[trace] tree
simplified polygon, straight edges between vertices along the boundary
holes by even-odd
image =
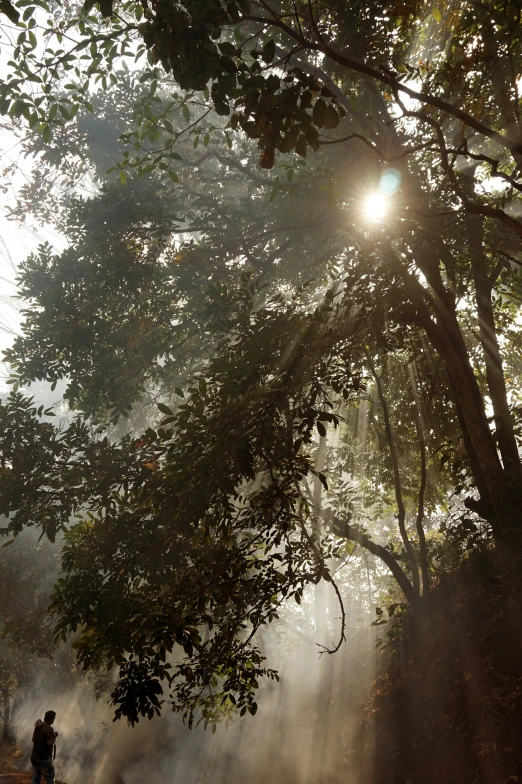
[[[78,656],[88,667],[116,661],[122,674],[114,695],[118,711],[134,721],[159,709],[160,680],[174,683],[173,702],[191,718],[198,707],[213,722],[221,705],[255,712],[254,689],[264,667],[251,639],[259,626],[275,617],[279,603],[321,579],[332,580],[328,564],[348,539],[381,558],[416,612],[430,592],[430,546],[425,534],[427,512],[436,519],[451,484],[466,503],[458,524],[462,540],[479,519],[485,520],[498,546],[519,548],[522,517],[517,399],[507,380],[520,377],[515,319],[520,276],[517,166],[521,152],[517,76],[521,68],[517,4],[464,4],[458,12],[403,7],[398,17],[395,4],[262,5],[229,4],[145,7],[124,5],[120,17],[99,24],[96,15],[62,17],[59,35],[79,35],[70,52],[51,53],[43,68],[35,65],[36,35],[23,34],[15,53],[18,70],[4,85],[4,110],[25,117],[50,141],[52,120],[63,125],[78,106],[89,104],[86,82],[50,97],[60,66],[74,74],[73,58],[90,43],[88,77],[118,79],[115,65],[134,35],[142,36],[151,62],[142,79],[151,89],[135,101],[138,128],[124,134],[129,147],[117,165],[123,184],[133,172],[144,177],[144,188],[106,191],[90,203],[74,203],[69,216],[73,246],[59,257],[45,248],[23,268],[23,294],[32,300],[24,335],[7,355],[22,380],[69,378],[68,399],[99,428],[107,409],[114,420],[150,388],[161,383],[163,425],[115,443],[80,420],[63,433],[46,427],[26,399],[14,393],[1,412],[13,436],[4,450],[6,502],[13,532],[30,523],[68,528],[70,514],[93,516],[68,532],[64,558],[66,576],[54,594],[60,632],[80,630]],[[179,180],[183,165],[174,146],[188,136],[233,145],[236,130],[259,145],[261,167],[272,170],[276,154],[290,154],[287,182],[291,184],[309,150],[318,150],[337,165],[323,173],[332,193],[325,258],[309,253],[318,283],[309,289],[291,264],[283,274],[273,261],[297,257],[267,246],[267,231],[260,232],[255,254],[245,242],[229,246],[230,235],[257,219],[240,204],[219,244],[215,209],[231,201],[195,199],[182,229],[200,232],[194,250],[214,248],[212,286],[202,294],[198,272],[171,274],[173,220],[161,198],[144,215],[139,193],[159,193],[166,173]],[[367,457],[379,473],[371,504],[395,509],[397,531],[387,546],[371,539],[366,500],[361,511],[347,493],[324,494],[320,527],[308,479],[340,489],[346,454],[325,473],[316,467],[317,435],[323,438],[374,391],[370,412],[377,446]],[[242,172],[256,188],[277,193],[281,183],[256,172],[240,157],[211,150],[202,163]],[[185,341],[187,320],[211,356],[192,369],[169,359],[178,346],[167,324]],[[370,226],[361,218],[362,175],[388,200],[388,218]],[[304,177],[295,188],[309,218],[317,181]],[[28,70],[40,83],[47,103],[19,91]],[[178,642],[189,658],[172,672],[166,654]],[[32,461],[27,469],[14,448],[21,432],[28,434],[23,449]],[[277,235],[294,232],[263,204]],[[265,292],[254,280],[260,267],[276,294]],[[121,210],[100,230],[108,202]],[[450,470],[442,474],[435,456],[440,449]],[[305,236],[317,236],[317,214]]]

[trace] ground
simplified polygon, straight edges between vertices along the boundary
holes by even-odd
[[[30,784],[32,776],[29,772],[23,772],[16,769],[22,754],[20,750],[15,744],[3,742],[0,742],[0,784]],[[57,781],[56,784],[64,784]]]
[[[14,744],[3,742],[0,745],[0,784],[30,784],[31,778],[31,774],[22,772],[16,770],[16,766],[21,755],[20,751]]]

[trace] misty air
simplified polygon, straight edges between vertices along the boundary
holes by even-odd
[[[0,784],[522,784],[522,2],[516,0],[0,0]]]

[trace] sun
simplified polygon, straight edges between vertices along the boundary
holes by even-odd
[[[373,192],[366,197],[363,206],[363,211],[367,219],[374,221],[382,221],[386,214],[388,207],[388,201],[386,196],[379,192]]]

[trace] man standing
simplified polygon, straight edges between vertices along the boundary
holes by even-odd
[[[44,717],[44,721],[38,720],[36,723],[32,738],[33,746],[31,757],[31,761],[33,768],[33,775],[32,784],[40,784],[42,775],[44,776],[45,784],[54,784],[55,778],[55,773],[52,759],[55,740],[58,735],[52,728],[56,714],[54,711],[47,711]]]

